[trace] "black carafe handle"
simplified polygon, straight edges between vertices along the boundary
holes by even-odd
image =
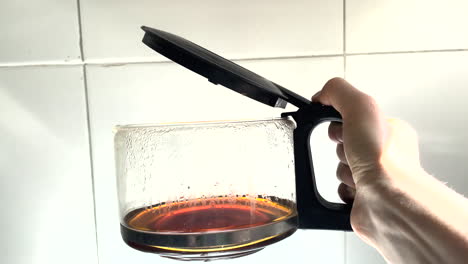
[[[299,226],[300,229],[318,229],[335,230],[352,231],[350,220],[350,214],[352,205],[348,204],[333,203],[325,200],[318,192],[314,173],[310,143],[310,137],[313,130],[316,126],[323,122],[331,121],[342,122],[341,114],[332,107],[323,105],[316,103],[312,103],[292,113],[284,113],[283,116],[292,116],[297,123],[297,127],[294,131],[294,148],[295,162],[296,184],[296,191]]]

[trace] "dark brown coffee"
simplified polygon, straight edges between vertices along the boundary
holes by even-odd
[[[293,233],[296,228],[296,215],[295,204],[291,201],[274,197],[263,198],[237,197],[215,197],[176,202],[156,205],[150,208],[143,208],[135,210],[127,214],[121,229],[124,241],[132,247],[139,250],[161,254],[168,257],[178,258],[179,255],[190,254],[196,257],[197,255],[204,256],[206,260],[210,255],[217,257],[229,255],[233,257],[255,252],[267,245],[279,240]]]

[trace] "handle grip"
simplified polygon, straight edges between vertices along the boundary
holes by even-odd
[[[332,107],[323,105],[316,103],[313,103],[301,108],[297,112],[291,113],[284,113],[283,116],[291,115],[297,123],[297,127],[294,131],[294,149],[296,177],[296,190],[299,225],[299,229],[321,229],[351,231],[350,216],[352,205],[328,202],[318,192],[313,168],[312,157],[310,146],[310,137],[313,130],[317,125],[323,122],[332,121],[342,122],[341,115]]]

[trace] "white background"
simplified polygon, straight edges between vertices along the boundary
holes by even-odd
[[[113,157],[112,128],[115,124],[276,117],[282,111],[270,108],[217,86],[156,54],[141,43],[143,33],[138,27],[145,25],[176,33],[204,46],[308,98],[320,89],[327,80],[335,76],[344,77],[366,92],[376,97],[388,115],[405,119],[419,132],[422,163],[428,171],[464,195],[468,195],[467,133],[468,107],[465,102],[468,95],[468,3],[464,0],[335,0],[181,1],[140,0],[136,1],[110,0],[1,0],[0,8],[0,263],[176,263],[157,256],[136,251],[126,246],[120,239]],[[385,263],[377,253],[350,233],[327,231],[299,231],[293,236],[254,255],[224,263]],[[312,142],[320,191],[330,200],[337,200],[336,190],[334,145],[327,139],[325,125],[314,134]]]

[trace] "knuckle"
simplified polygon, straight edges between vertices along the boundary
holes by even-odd
[[[336,151],[336,153],[340,158],[341,156],[344,152],[344,149],[342,144],[337,144]]]
[[[346,163],[347,162],[346,155],[345,153],[343,144],[337,144],[336,150],[336,154],[339,159],[342,163]]]
[[[341,166],[341,162],[337,167],[336,172],[336,176],[340,181],[341,179],[341,169],[342,171],[340,164]]]
[[[344,164],[340,162],[337,167],[336,174],[337,177],[341,182],[344,178],[345,170]]]
[[[335,89],[344,83],[345,83],[345,80],[343,78],[339,77],[335,77],[327,81],[323,89],[324,90],[333,90]]]
[[[342,128],[342,124],[337,122],[331,122],[328,128],[329,135],[331,136],[333,136],[331,135],[336,136],[336,133],[339,133]]]
[[[380,108],[379,107],[377,100],[373,97],[367,94],[362,93],[363,99],[366,103],[367,107],[370,107],[368,108],[374,111],[376,111]]]

